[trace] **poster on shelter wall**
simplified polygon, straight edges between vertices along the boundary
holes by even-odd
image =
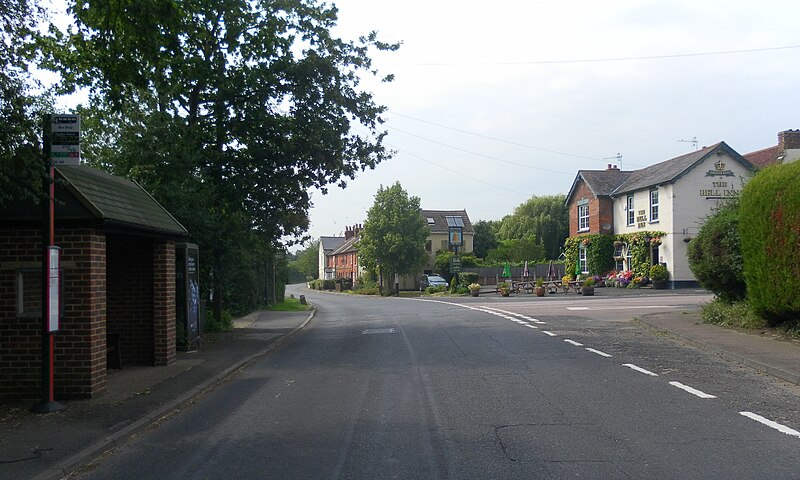
[[[199,348],[200,340],[200,307],[199,270],[199,250],[196,244],[181,243],[176,246],[176,347],[182,350],[195,350]]]

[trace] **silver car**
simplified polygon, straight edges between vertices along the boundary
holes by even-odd
[[[420,279],[420,291],[424,291],[427,287],[432,286],[440,286],[449,287],[448,282],[442,277],[438,275],[422,275]]]

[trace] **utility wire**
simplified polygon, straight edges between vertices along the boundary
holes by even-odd
[[[466,153],[517,166],[554,173],[564,174],[572,176],[575,172],[567,172],[538,167],[521,163],[514,162],[496,157],[475,152],[428,138],[416,134],[396,127],[388,126],[389,129],[398,131],[405,134],[433,143]]]
[[[434,162],[412,153],[394,146],[386,144],[398,152],[401,152],[417,159],[441,169],[468,179],[499,189],[508,191],[517,194],[525,196],[531,195],[528,193],[520,192],[516,190],[493,184],[484,180],[472,177],[456,170],[445,167]]]
[[[401,62],[395,63],[389,62],[385,62],[386,65],[424,66],[470,66],[533,65],[564,64],[596,63],[651,60],[708,56],[740,54],[776,51],[800,48],[800,45],[785,46],[750,49],[709,52],[674,54],[631,57],[620,57],[589,59],[551,60],[504,62]]]
[[[600,158],[568,153],[534,146],[493,137],[437,123],[397,112],[393,110],[389,110],[388,113],[413,120],[423,123],[478,137],[491,140],[498,142],[521,147],[544,152],[584,159],[595,160],[603,160]]]

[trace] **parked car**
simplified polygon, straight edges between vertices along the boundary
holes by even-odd
[[[432,286],[440,286],[449,287],[448,282],[442,277],[438,275],[422,275],[420,279],[420,291],[424,291],[427,287]]]

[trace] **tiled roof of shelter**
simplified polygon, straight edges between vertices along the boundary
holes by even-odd
[[[56,167],[56,177],[65,180],[67,190],[71,192],[93,217],[106,223],[147,232],[185,237],[189,233],[170,213],[136,182],[106,173],[87,166]]]

